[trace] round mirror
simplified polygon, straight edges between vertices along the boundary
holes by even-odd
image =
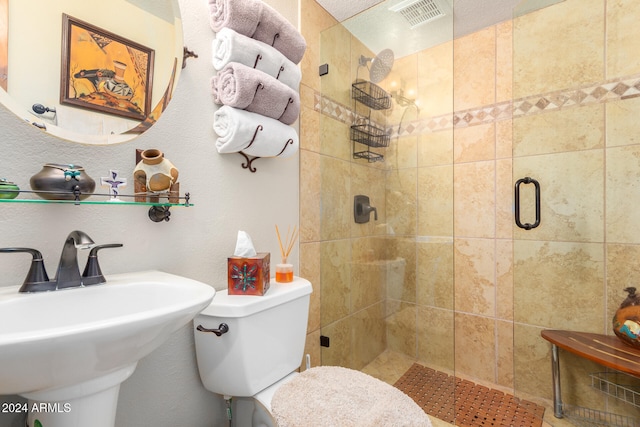
[[[104,3],[81,0],[0,0],[0,102],[21,118],[60,138],[90,144],[103,144],[127,141],[134,138],[154,124],[168,105],[182,68],[183,54],[182,24],[178,0],[112,0]]]

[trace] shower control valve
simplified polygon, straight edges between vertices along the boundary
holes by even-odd
[[[364,195],[356,195],[354,198],[354,218],[355,222],[360,224],[370,222],[370,213],[373,212],[374,214],[374,220],[378,221],[377,209],[371,206],[369,197]]]

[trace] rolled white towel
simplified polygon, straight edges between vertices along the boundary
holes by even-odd
[[[212,43],[212,62],[215,69],[219,71],[233,61],[260,70],[273,77],[295,90],[298,91],[301,79],[301,69],[276,49],[262,42],[238,33],[232,29],[224,27],[218,32]]]
[[[254,113],[227,106],[223,106],[214,113],[213,128],[217,135],[216,146],[218,153],[224,153],[243,152],[248,155],[259,157],[288,157],[297,152],[299,145],[299,139],[296,131],[293,127],[286,125],[279,121]]]

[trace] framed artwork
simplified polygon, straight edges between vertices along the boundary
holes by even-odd
[[[61,84],[60,103],[143,121],[151,112],[153,78],[154,50],[67,15],[63,13]]]
[[[8,67],[8,0],[0,0],[0,87],[6,91],[7,91]]]

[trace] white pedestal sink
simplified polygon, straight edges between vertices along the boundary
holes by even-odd
[[[155,350],[175,331],[191,321],[196,314],[209,305],[215,293],[214,288],[198,281],[158,271],[149,271],[108,276],[106,284],[48,292],[26,294],[18,292],[19,286],[0,288],[0,396],[17,394],[29,398],[29,403],[15,410],[28,413],[29,427],[113,427],[120,384],[134,372],[138,360]]]

